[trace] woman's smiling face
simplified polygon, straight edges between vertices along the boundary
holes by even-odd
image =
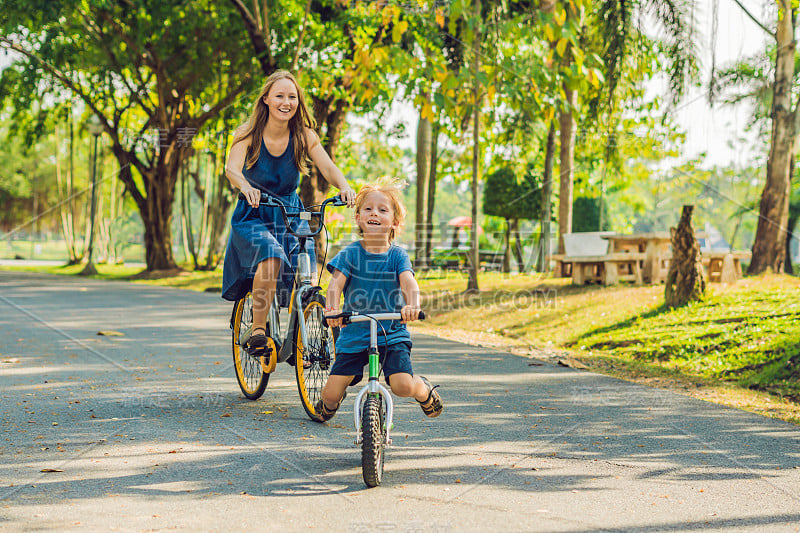
[[[295,115],[298,105],[298,94],[297,89],[292,81],[288,79],[280,79],[273,84],[263,101],[267,105],[269,112],[269,117],[281,120],[288,121]]]

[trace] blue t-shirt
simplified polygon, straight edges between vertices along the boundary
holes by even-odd
[[[333,258],[327,266],[328,271],[338,270],[348,278],[343,290],[344,298],[342,310],[362,313],[382,313],[399,312],[405,304],[399,281],[399,275],[406,271],[413,271],[409,257],[403,249],[393,244],[386,253],[368,253],[358,241],[347,246]],[[369,348],[370,321],[351,323],[343,328],[336,343],[336,351],[342,353],[359,353]],[[401,324],[399,320],[379,322],[386,331],[385,345],[389,345],[404,341],[410,341],[410,336],[405,324]],[[384,345],[383,330],[378,326],[378,346]]]

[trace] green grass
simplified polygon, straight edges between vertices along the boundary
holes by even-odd
[[[68,255],[66,245],[64,241],[56,240],[42,240],[38,241],[22,240],[14,240],[10,241],[0,241],[0,258],[12,259],[18,257],[31,260],[67,261]],[[142,244],[135,243],[126,245],[123,255],[126,261],[135,262],[144,262],[144,248]],[[82,250],[82,243],[78,241],[78,248]]]
[[[744,279],[731,286],[712,284],[707,299],[673,311],[664,308],[664,286],[574,287],[569,280],[549,279],[534,275],[508,277],[498,273],[480,276],[480,294],[465,295],[466,277],[453,275],[443,279],[421,280],[425,308],[429,310],[432,318],[413,327],[419,331],[491,346],[507,348],[521,354],[535,354],[535,348],[553,354],[568,355],[597,371],[657,386],[663,386],[696,396],[800,423],[800,278],[772,274]]]
[[[163,272],[149,274],[140,267],[121,265],[96,264],[97,275],[87,276],[91,279],[129,281],[151,285],[180,288],[200,291],[221,289],[222,269],[207,272],[186,270]],[[12,266],[0,267],[0,270],[13,271],[26,271],[62,275],[78,275],[83,269],[85,265],[71,265],[67,266]]]
[[[691,376],[739,382],[743,386],[758,388],[800,401],[800,297],[800,279],[776,276],[764,276],[745,280],[731,288],[718,292],[705,301],[674,310],[668,310],[660,306],[619,322],[609,324],[578,336],[567,344],[585,350],[597,350],[628,359],[661,365]]]

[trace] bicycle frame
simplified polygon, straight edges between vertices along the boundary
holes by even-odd
[[[337,196],[325,200],[320,206],[320,211],[314,212],[299,208],[296,212],[289,212],[286,205],[279,200],[262,191],[260,204],[279,208],[287,230],[299,240],[299,248],[294,285],[290,302],[288,322],[285,336],[281,336],[280,320],[279,315],[280,310],[275,297],[268,313],[268,322],[271,328],[270,334],[280,345],[278,352],[277,362],[285,362],[292,354],[291,342],[285,341],[298,326],[303,344],[307,345],[307,336],[305,318],[303,311],[303,300],[308,292],[321,290],[312,284],[313,274],[310,255],[306,249],[307,240],[320,233],[323,227],[325,209],[330,204],[337,206],[343,206],[348,205]],[[314,217],[319,217],[320,223],[316,231],[301,233],[292,229],[290,218],[299,218],[305,221],[309,221]],[[249,331],[243,336],[242,345],[246,344],[251,332]]]
[[[355,399],[354,414],[354,422],[356,433],[356,439],[355,444],[360,444],[362,440],[361,425],[363,397],[368,394],[376,394],[382,396],[386,404],[386,417],[385,421],[386,433],[386,446],[391,444],[390,430],[393,426],[393,400],[389,390],[379,383],[380,368],[377,335],[377,321],[382,320],[401,320],[403,316],[399,313],[382,313],[360,314],[356,312],[346,311],[335,315],[327,316],[326,319],[343,318],[343,324],[370,320],[370,345],[368,354],[369,378],[367,384],[360,390]],[[420,311],[418,316],[420,320],[425,319],[425,313]]]
[[[390,431],[393,426],[393,400],[389,391],[379,383],[379,354],[377,342],[377,320],[400,320],[402,317],[400,313],[384,313],[365,315],[352,314],[347,320],[354,322],[370,320],[369,379],[367,384],[360,390],[355,399],[354,414],[354,421],[356,433],[355,444],[361,444],[362,440],[361,424],[362,412],[362,400],[366,394],[378,394],[382,396],[386,404],[386,416],[385,420],[386,436],[386,446],[392,443]]]

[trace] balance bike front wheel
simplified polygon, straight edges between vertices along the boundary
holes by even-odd
[[[362,473],[365,484],[369,487],[374,487],[380,485],[383,476],[384,464],[384,451],[386,444],[385,409],[383,399],[380,394],[369,394],[363,406],[361,423],[362,441]]]

